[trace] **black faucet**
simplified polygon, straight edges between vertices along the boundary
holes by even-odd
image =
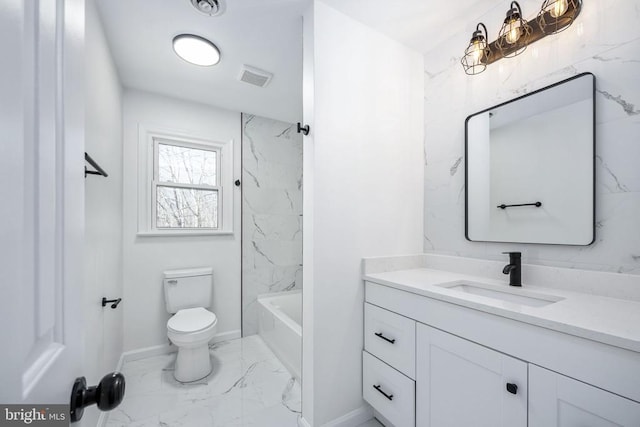
[[[521,283],[521,252],[503,252],[503,254],[509,254],[509,264],[503,268],[503,274],[509,274],[510,278],[509,285],[518,287],[522,286]]]

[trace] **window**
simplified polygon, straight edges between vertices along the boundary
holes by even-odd
[[[232,142],[222,143],[167,132],[147,131],[141,128],[139,151],[140,159],[147,159],[140,164],[139,193],[139,235],[158,235],[231,234],[232,202]]]
[[[215,148],[189,146],[174,141],[154,139],[154,177],[152,187],[155,229],[218,229],[221,199],[221,188],[218,184],[218,178],[220,150]]]

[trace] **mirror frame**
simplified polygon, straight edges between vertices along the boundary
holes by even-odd
[[[587,247],[594,243],[596,238],[596,132],[596,76],[590,72],[584,72],[571,77],[507,101],[490,107],[469,115],[465,120],[465,149],[464,153],[465,165],[465,237],[467,241],[474,242],[502,243],[513,244],[530,244],[551,245],[556,246],[561,245]],[[591,213],[592,217],[592,238],[590,242],[585,244],[557,243],[531,242],[494,240],[473,240],[469,238],[469,200],[468,169],[469,165],[468,150],[469,139],[468,130],[468,121],[475,116],[515,102],[533,95],[555,88],[555,87],[585,76],[592,76],[592,124],[593,128],[592,130],[593,140],[591,145],[592,153],[592,165],[593,173],[592,192],[593,204]]]

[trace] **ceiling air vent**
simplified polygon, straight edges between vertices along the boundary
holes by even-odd
[[[265,87],[269,82],[273,76],[273,74],[257,68],[246,65],[243,65],[239,78],[239,80],[253,85],[261,87]]]
[[[206,15],[213,16],[217,16],[223,13],[225,9],[225,4],[224,0],[190,0],[193,7],[200,12]]]

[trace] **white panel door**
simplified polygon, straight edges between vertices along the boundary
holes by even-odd
[[[635,402],[586,384],[531,364],[529,370],[529,427],[640,427],[640,403]]]
[[[422,324],[418,324],[416,350],[416,426],[421,427],[459,427],[463,426],[484,427],[527,427],[527,364],[522,361]]]
[[[0,357],[0,404],[68,404],[74,378],[81,375],[82,348],[81,285],[83,262],[82,255],[84,202],[83,163],[84,129],[83,104],[83,74],[84,0],[1,0],[0,5],[0,51],[3,57],[0,72],[0,179],[0,273],[2,281],[0,303],[0,339],[2,346]]]

